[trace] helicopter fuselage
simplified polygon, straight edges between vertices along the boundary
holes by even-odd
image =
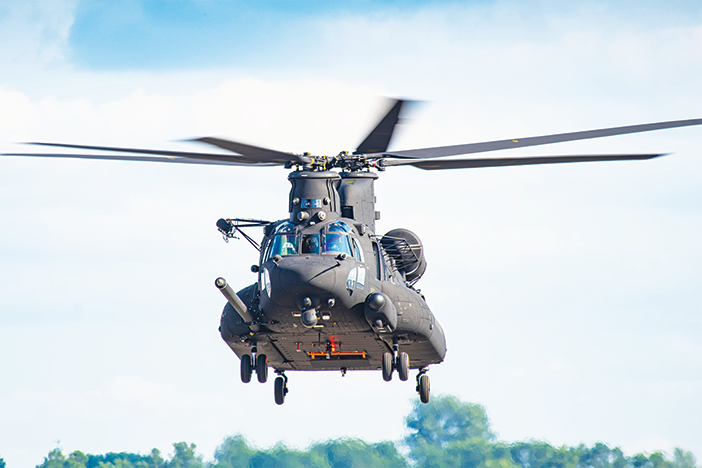
[[[442,329],[419,291],[413,288],[374,232],[375,211],[372,184],[377,175],[367,172],[346,173],[302,171],[291,173],[290,218],[266,225],[258,266],[258,282],[236,293],[257,323],[247,323],[230,303],[225,306],[220,327],[221,336],[239,357],[252,353],[252,349],[267,356],[268,365],[279,371],[289,370],[380,369],[383,355],[400,349],[409,355],[409,368],[421,368],[443,361],[446,351],[445,337]],[[341,211],[354,217],[341,217]]]

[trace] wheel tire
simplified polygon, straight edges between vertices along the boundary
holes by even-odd
[[[400,352],[398,356],[397,368],[398,372],[399,379],[402,381],[407,381],[409,376],[409,355],[405,352]]]
[[[393,367],[393,357],[391,353],[387,352],[382,355],[382,374],[383,380],[387,382],[391,381],[392,377]]]
[[[260,383],[266,383],[268,375],[267,356],[264,354],[258,354],[256,360],[256,370],[257,378]]]
[[[252,358],[250,354],[246,354],[241,357],[241,379],[243,383],[248,383],[251,381],[252,373]]]
[[[429,402],[430,398],[430,384],[429,375],[424,374],[419,377],[419,393],[421,402],[425,404]]]
[[[277,377],[275,380],[274,390],[275,402],[277,405],[281,405],[284,403],[286,390],[285,385],[285,379],[282,377]]]

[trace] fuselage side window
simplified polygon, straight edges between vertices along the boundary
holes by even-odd
[[[365,263],[363,250],[358,239],[354,238],[353,237],[353,242],[355,249],[355,256],[357,261],[361,263]]]
[[[382,280],[382,264],[383,264],[381,256],[379,250],[377,242],[373,242],[373,251],[375,259],[376,269],[376,275],[378,280]]]

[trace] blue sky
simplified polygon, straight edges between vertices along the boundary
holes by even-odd
[[[702,11],[698,1],[661,2],[620,2],[617,9],[606,8],[604,3],[518,2],[494,2],[484,1],[462,2],[423,1],[403,2],[390,1],[326,2],[314,1],[292,2],[251,2],[199,0],[191,1],[130,1],[125,2],[93,1],[78,1],[69,39],[72,62],[81,67],[106,70],[139,69],[228,68],[253,67],[306,66],[318,70],[326,66],[313,59],[335,32],[324,27],[343,19],[362,18],[381,29],[384,23],[415,17],[421,19],[414,27],[405,29],[404,34],[423,35],[421,15],[470,9],[476,23],[481,23],[478,34],[484,35],[483,41],[500,40],[492,31],[505,32],[500,20],[516,16],[522,18],[518,28],[509,35],[510,39],[520,32],[526,40],[538,29],[547,34],[551,28],[543,29],[544,23],[575,14],[596,16],[601,29],[612,25],[625,30],[660,27],[671,23],[677,26],[698,24]],[[475,29],[469,23],[460,34],[464,37],[472,37]],[[490,25],[489,31],[483,29],[485,19]]]
[[[282,62],[288,66],[302,59],[305,65],[310,65],[311,52],[321,47],[326,35],[322,24],[335,18],[353,17],[360,14],[378,18],[387,18],[421,8],[451,4],[456,2],[374,2],[366,1],[352,2],[286,1],[266,2],[179,1],[130,1],[126,2],[84,1],[77,5],[70,41],[73,62],[82,67],[112,70],[127,69],[156,69],[266,67],[273,58],[276,67]]]
[[[4,2],[0,12],[0,152],[23,151],[22,140],[190,149],[184,138],[219,135],[280,150],[331,154],[356,148],[386,104],[382,95],[422,99],[392,144],[398,150],[702,116],[702,5],[698,2],[264,2],[94,2],[38,1]],[[211,284],[218,275],[239,287],[252,283],[253,250],[240,242],[223,243],[213,224],[222,215],[279,219],[286,216],[288,184],[285,170],[180,167],[112,162],[4,158],[0,160],[0,356],[0,373],[8,384],[0,387],[0,455],[16,467],[36,464],[59,440],[65,450],[146,452],[155,445],[168,454],[173,441],[193,441],[208,458],[224,436],[241,432],[261,446],[283,441],[300,447],[325,437],[355,436],[374,441],[402,438],[402,419],[416,397],[410,385],[385,384],[376,373],[291,374],[291,395],[282,409],[272,403],[272,388],[240,384],[236,360],[215,332],[223,301]],[[506,155],[672,152],[671,156],[643,163],[616,163],[429,173],[404,167],[384,172],[378,183],[379,232],[406,226],[419,234],[427,248],[428,272],[419,284],[449,337],[447,362],[431,369],[432,390],[485,404],[499,436],[506,440],[537,438],[560,444],[605,442],[631,451],[686,447],[701,457],[702,257],[701,128],[689,128],[558,145]],[[341,423],[320,433],[318,425],[342,406]],[[384,401],[386,414],[378,419],[377,402]],[[322,390],[331,398],[313,398]]]

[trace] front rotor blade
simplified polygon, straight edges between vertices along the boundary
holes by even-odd
[[[645,160],[655,158],[666,154],[633,154],[631,155],[587,155],[565,156],[551,156],[508,158],[457,159],[455,160],[434,160],[430,161],[422,160],[382,160],[382,166],[390,166],[409,165],[426,170],[436,170],[466,168],[473,168],[526,165],[583,162],[604,161],[637,160]]]
[[[222,161],[224,160],[236,163],[239,165],[255,165],[260,162],[243,156],[236,156],[211,153],[203,153],[187,152],[164,150],[158,150],[131,148],[113,147],[84,145],[55,143],[31,142],[26,144],[42,146],[82,149],[104,151],[155,155],[160,156],[164,156],[183,157],[202,160]],[[105,160],[111,158],[101,158]],[[75,156],[66,156],[70,158]]]
[[[403,158],[431,158],[464,154],[468,154],[524,147],[579,140],[634,133],[670,128],[698,125],[702,124],[702,119],[691,119],[618,127],[541,136],[458,145],[426,148],[385,153],[385,156]]]
[[[408,101],[400,100],[394,100],[394,104],[388,112],[358,147],[354,154],[366,154],[381,153],[387,151],[391,139],[395,128],[398,122],[400,113],[403,105]]]
[[[215,165],[238,166],[252,166],[253,163],[243,162],[237,162],[225,160],[203,159],[197,159],[181,157],[163,156],[164,157],[154,156],[138,156],[116,155],[102,155],[70,154],[30,153],[4,153],[0,155],[1,156],[41,157],[60,158],[69,158],[99,160],[143,161],[148,162],[176,163],[185,164]],[[268,163],[255,163],[253,165],[264,166],[273,166],[278,164]]]
[[[188,141],[194,141],[201,142],[244,155],[248,159],[259,162],[273,162],[283,164],[291,161],[303,164],[311,162],[310,158],[300,155],[292,154],[255,146],[213,137],[196,138]]]

